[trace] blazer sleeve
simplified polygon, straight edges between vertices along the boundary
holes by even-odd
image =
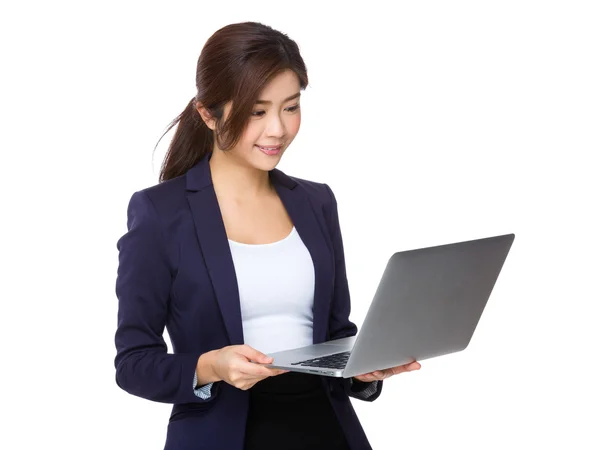
[[[127,232],[116,242],[119,253],[116,286],[116,293],[118,300],[118,316],[115,343],[117,352],[115,360],[116,382],[119,387],[131,394],[154,401],[166,403],[202,403],[211,401],[218,396],[220,383],[215,383],[208,398],[202,398],[195,393],[191,382],[195,376],[197,363],[201,352],[168,354],[163,335],[168,313],[168,304],[174,270],[169,261],[157,211],[146,191],[138,191],[131,196],[127,211]]]
[[[194,393],[199,397],[204,399],[208,399],[211,395],[211,391],[213,384],[214,383],[209,383],[205,385],[197,387],[198,382],[197,378],[197,374],[196,373],[194,374],[193,385]]]
[[[339,220],[337,202],[335,196],[329,186],[324,184],[331,198],[327,220],[333,246],[335,262],[335,272],[333,301],[329,321],[329,336],[331,340],[357,335],[357,326],[349,320],[351,308],[349,289],[346,273],[344,250]],[[343,384],[344,390],[348,396],[370,402],[378,398],[382,391],[383,381],[364,382],[351,378],[336,378],[331,381]]]

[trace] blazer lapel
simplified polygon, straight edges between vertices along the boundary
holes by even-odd
[[[211,178],[209,162],[212,154],[210,152],[186,173],[186,182],[187,196],[200,246],[221,312],[231,345],[240,345],[244,342],[239,293],[235,269],[221,212]],[[334,261],[326,234],[327,229],[319,207],[314,205],[304,190],[298,188],[298,183],[275,168],[269,175],[297,231],[310,253],[315,268],[315,281],[313,315],[313,343],[319,343],[326,340],[330,303],[333,292],[333,279]]]
[[[314,302],[313,307],[313,344],[324,342],[327,338],[328,321],[331,301],[333,295],[334,277],[334,261],[332,252],[328,245],[330,240],[326,238],[327,229],[320,206],[312,202],[305,190],[298,186],[296,182],[278,169],[274,169],[271,173],[271,178],[278,193],[299,235],[310,253],[313,262],[315,274]]]

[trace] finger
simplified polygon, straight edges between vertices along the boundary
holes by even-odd
[[[385,369],[383,370],[379,370],[372,372],[372,374],[375,380],[383,380],[393,375],[393,372],[389,369]]]
[[[400,373],[407,372],[420,369],[421,365],[417,362],[413,362],[404,365],[392,368],[394,374],[398,374]]]
[[[393,368],[386,369],[386,371],[389,375],[387,376],[391,376],[400,374],[407,371],[406,365],[400,365],[402,366],[391,367]]]
[[[416,368],[410,367],[413,363],[403,365],[390,368],[382,371],[384,373],[384,377],[383,379],[406,372],[413,370],[416,370]]]
[[[246,376],[257,377],[262,377],[271,376],[271,374],[278,370],[266,367],[262,365],[247,361],[241,361],[232,368]]]
[[[363,378],[365,378],[360,381],[370,382],[378,380],[377,379],[373,373],[367,373],[369,374],[365,374],[364,373]]]
[[[399,370],[402,372],[408,372],[415,369],[413,365],[413,363],[408,363],[410,364],[406,364],[399,367]]]
[[[268,364],[273,362],[273,357],[270,357],[259,351],[245,344],[238,347],[237,351],[248,359],[260,363],[264,363]]]
[[[279,375],[286,372],[282,369],[270,368],[257,364],[251,363],[242,363],[237,370],[244,374],[250,376],[263,377],[261,378]]]

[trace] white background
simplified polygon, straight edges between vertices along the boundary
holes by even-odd
[[[351,317],[360,327],[387,259],[395,251],[514,232],[517,237],[470,346],[464,352],[424,362],[421,371],[386,380],[382,396],[372,404],[352,400],[374,449],[478,449],[599,448],[599,276],[598,163],[594,161],[600,146],[600,15],[596,1],[466,1],[372,2],[333,2],[23,2],[0,9],[1,69],[2,215],[2,417],[1,448],[162,449],[171,406],[133,397],[116,387],[113,367],[117,304],[114,288],[117,266],[116,240],[126,231],[126,205],[133,192],[157,183],[159,167],[172,133],[166,135],[153,156],[153,148],[166,126],[195,95],[195,63],[208,36],[226,24],[248,20],[264,22],[286,33],[299,44],[311,81],[302,98],[303,123],[299,134],[278,167],[288,174],[330,184],[338,199],[353,306]]]

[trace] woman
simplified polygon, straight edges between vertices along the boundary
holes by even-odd
[[[275,168],[300,128],[300,95],[308,83],[306,68],[295,42],[280,32],[259,23],[241,23],[223,27],[208,40],[199,57],[196,76],[197,94],[169,128],[179,123],[161,169],[160,184],[134,193],[128,207],[128,232],[118,240],[119,262],[116,290],[119,301],[115,367],[117,385],[133,395],[174,405],[168,425],[165,449],[355,449],[371,448],[348,397],[374,401],[381,392],[383,378],[420,367],[418,363],[362,375],[349,380],[286,372],[256,363],[270,363],[267,353],[355,335],[358,328],[349,320],[350,300],[335,196],[327,185],[288,176]],[[175,352],[169,355],[162,334],[166,326]]]

